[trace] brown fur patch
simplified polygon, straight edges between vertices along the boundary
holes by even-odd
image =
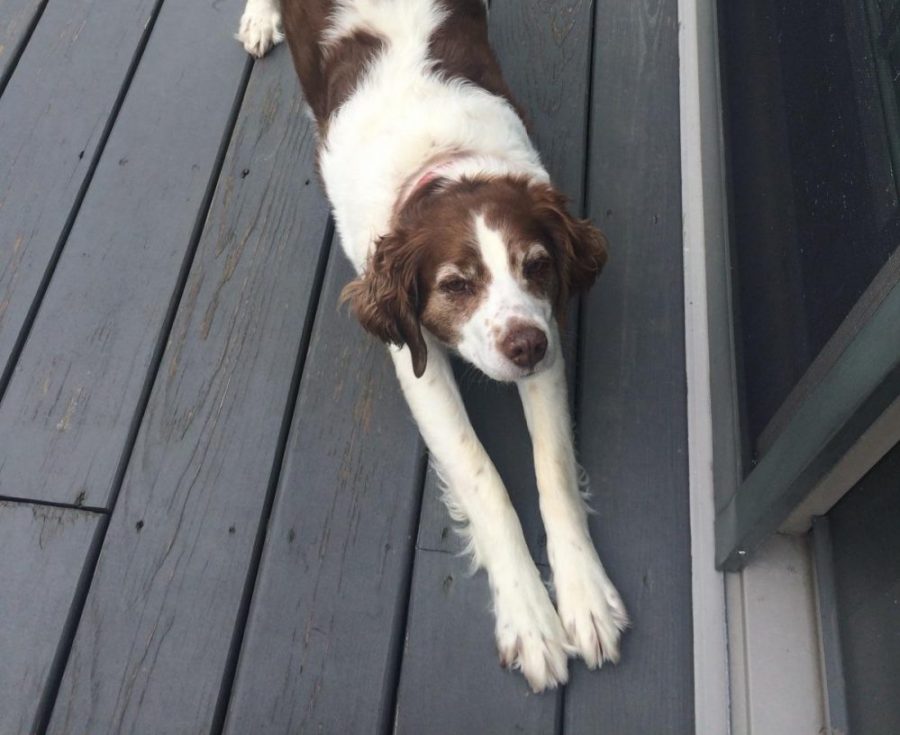
[[[366,70],[385,47],[386,41],[372,32],[358,30],[323,49],[322,40],[336,5],[335,0],[282,0],[282,15],[286,38],[305,97],[316,119],[321,134],[325,135],[329,119],[354,92]],[[449,14],[429,40],[429,57],[434,60],[435,72],[448,79],[463,79],[507,100],[527,124],[527,116],[514,99],[503,77],[498,61],[489,44],[486,11],[483,0],[437,0]]]
[[[429,57],[436,61],[435,70],[447,78],[463,79],[507,100],[524,121],[526,116],[514,99],[504,79],[497,59],[489,44],[486,7],[483,0],[442,0],[441,3],[450,14],[432,35],[429,46]]]
[[[384,40],[373,33],[358,30],[324,49],[321,43],[335,4],[333,0],[282,0],[282,15],[286,38],[305,97],[317,121],[321,134],[325,131],[329,118],[352,95],[365,71],[384,47]]]

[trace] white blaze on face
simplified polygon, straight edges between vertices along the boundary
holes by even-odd
[[[528,325],[540,329],[548,339],[546,355],[535,367],[535,371],[541,371],[554,364],[558,347],[554,338],[556,330],[551,329],[552,305],[547,299],[538,298],[526,289],[520,275],[513,273],[510,267],[510,251],[501,230],[490,228],[482,215],[475,215],[474,228],[481,258],[489,275],[486,296],[461,330],[461,337],[457,347],[460,354],[490,377],[499,380],[514,380],[525,376],[531,372],[516,365],[504,355],[500,348],[503,339],[508,335],[511,325]]]

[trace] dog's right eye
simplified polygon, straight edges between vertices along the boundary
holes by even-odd
[[[551,267],[551,263],[550,258],[544,255],[532,259],[526,262],[523,267],[523,272],[526,278],[535,280],[540,279],[546,276]]]
[[[463,278],[457,277],[453,277],[442,280],[439,285],[440,290],[445,293],[453,295],[457,295],[471,293],[472,289],[472,283]]]

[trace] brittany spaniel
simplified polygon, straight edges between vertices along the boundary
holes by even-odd
[[[452,517],[459,521],[476,566],[486,568],[493,597],[496,641],[502,665],[521,670],[536,692],[567,682],[567,655],[578,655],[592,668],[619,658],[619,634],[629,623],[621,598],[606,574],[590,538],[575,456],[558,322],[571,295],[590,287],[607,259],[606,239],[591,223],[573,217],[542,165],[488,42],[484,0],[248,0],[237,37],[252,55],[261,56],[285,36],[318,132],[318,163],[344,250],[359,275],[342,292],[364,328],[388,344],[400,384],[446,488],[445,498]],[[448,353],[453,351],[495,380],[516,382],[530,432],[556,600],[555,608],[531,556],[502,480],[470,424],[451,369]]]

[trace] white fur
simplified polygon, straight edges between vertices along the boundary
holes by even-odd
[[[618,658],[618,636],[628,621],[622,602],[604,571],[589,537],[573,448],[559,337],[549,303],[531,296],[511,273],[503,237],[479,217],[475,223],[479,249],[492,278],[488,296],[463,330],[459,353],[498,379],[517,379],[533,444],[540,498],[558,599],[558,614],[527,548],[522,529],[500,477],[469,422],[444,347],[426,332],[428,363],[421,379],[414,376],[408,348],[390,349],[400,383],[445,487],[445,500],[453,518],[459,522],[474,564],[485,568],[490,581],[496,618],[496,639],[501,661],[522,671],[535,692],[567,682],[567,655],[579,653],[590,666]],[[367,71],[353,95],[329,121],[320,156],[321,169],[345,252],[361,273],[378,237],[386,234],[395,205],[430,162],[446,158],[440,175],[452,179],[488,174],[521,174],[541,183],[549,180],[518,116],[507,101],[470,84],[435,76],[427,59],[428,39],[446,13],[434,0],[344,0],[338,4],[324,42],[326,48],[359,28],[383,37],[387,47]],[[511,318],[533,324],[546,333],[549,347],[535,374],[527,377],[498,353],[496,339],[507,331]],[[250,53],[261,55],[281,38],[277,0],[249,0],[238,36]]]
[[[476,564],[484,567],[489,577],[496,620],[495,635],[501,660],[513,668],[520,669],[535,691],[552,688],[567,681],[566,656],[572,650],[559,618],[527,548],[522,529],[501,479],[469,422],[444,348],[431,335],[426,335],[429,357],[424,375],[417,379],[413,373],[408,348],[390,350],[402,389],[431,452],[432,458],[445,484],[451,512],[458,521],[465,523],[463,532]]]
[[[501,232],[488,226],[483,216],[475,217],[475,232],[482,260],[490,275],[486,298],[482,301],[462,328],[457,349],[462,356],[492,378],[499,380],[512,380],[523,377],[529,372],[513,364],[498,350],[498,344],[508,332],[512,323],[517,322],[535,326],[547,336],[548,344],[545,356],[537,366],[537,370],[548,369],[556,360],[559,342],[550,326],[553,319],[552,306],[548,300],[534,297],[510,271],[509,250]]]
[[[275,45],[282,41],[284,37],[281,22],[280,5],[278,0],[247,0],[236,37],[243,45],[246,51],[256,57],[261,58]]]
[[[535,467],[540,497],[541,513],[547,535],[547,550],[552,569],[558,610],[570,642],[590,668],[619,660],[619,635],[628,625],[628,617],[620,596],[606,574],[589,535],[586,506],[582,494],[581,471],[576,463],[568,407],[564,363],[561,356],[547,370],[519,381],[518,386],[533,444]]]
[[[320,160],[321,170],[345,251],[358,271],[362,271],[377,238],[387,233],[394,208],[406,182],[430,159],[463,151],[473,154],[450,164],[441,174],[450,178],[481,173],[521,173],[545,182],[548,178],[521,120],[508,102],[464,81],[448,81],[434,74],[427,56],[430,36],[445,17],[445,12],[434,0],[344,0],[336,10],[328,36],[328,45],[360,28],[385,38],[386,46],[369,69],[351,97],[330,120]]]

